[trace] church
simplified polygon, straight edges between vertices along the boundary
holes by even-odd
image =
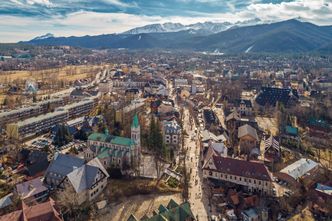
[[[116,136],[111,135],[107,129],[104,133],[93,133],[88,137],[87,148],[84,152],[84,156],[86,161],[88,161],[96,157],[101,161],[105,168],[114,168],[127,169],[134,166],[138,164],[141,152],[141,134],[139,120],[137,114],[135,114],[131,126],[131,138]]]

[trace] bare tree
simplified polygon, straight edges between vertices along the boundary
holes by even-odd
[[[78,194],[76,193],[72,186],[66,185],[66,188],[57,192],[56,197],[63,214],[68,216],[74,220],[83,220],[83,216],[87,215],[83,212],[88,212],[89,208],[89,204],[87,203],[80,203]]]

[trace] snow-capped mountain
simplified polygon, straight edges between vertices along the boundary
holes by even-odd
[[[127,31],[122,34],[133,34],[150,33],[157,33],[170,32],[174,32],[181,31],[186,29],[185,26],[179,23],[166,23],[162,24],[153,24],[135,28]]]
[[[151,33],[162,33],[169,32],[188,31],[194,34],[200,33],[201,34],[208,34],[217,33],[225,30],[232,26],[232,24],[227,22],[223,23],[203,22],[205,23],[198,23],[187,25],[183,25],[179,23],[171,23],[157,24],[153,24],[135,28],[125,32],[122,34],[132,34]]]
[[[186,25],[184,25],[180,23],[172,23],[156,24],[152,24],[132,29],[125,32],[122,34],[130,34],[153,33],[161,33],[170,32],[187,31],[192,34],[198,34],[205,35],[217,33],[224,31],[231,28],[236,27],[254,25],[261,23],[261,20],[257,18],[257,19],[248,20],[246,21],[233,23],[227,22],[218,23],[210,22],[206,22],[200,23],[202,22]]]
[[[47,33],[47,34],[39,36],[38,36],[31,40],[41,40],[54,37],[54,35],[50,33]]]

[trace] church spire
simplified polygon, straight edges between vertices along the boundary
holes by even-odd
[[[139,121],[137,113],[134,115],[134,116],[131,126],[133,128],[138,128],[139,126]]]

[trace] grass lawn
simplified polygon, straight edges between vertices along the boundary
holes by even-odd
[[[309,210],[308,208],[305,208],[301,213],[296,215],[289,219],[289,221],[315,221],[315,220],[312,214]]]
[[[127,179],[115,180],[111,180],[108,185],[108,193],[111,200],[115,200],[120,198],[123,197],[127,197],[141,194],[162,193],[174,193],[181,192],[181,189],[176,187],[173,188],[166,184],[162,181],[159,182],[157,186],[157,180],[142,179],[136,178],[138,179]]]

